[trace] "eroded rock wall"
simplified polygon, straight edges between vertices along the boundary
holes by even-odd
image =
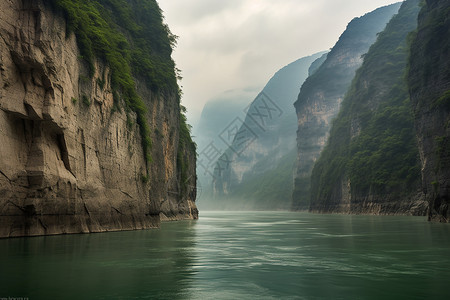
[[[109,69],[97,60],[94,77],[89,77],[86,67],[80,58],[74,34],[66,34],[66,26],[63,16],[55,15],[43,1],[10,0],[0,2],[0,226],[0,237],[139,229],[157,227],[160,221],[160,213],[166,210],[176,211],[177,218],[194,217],[190,212],[187,197],[180,197],[177,175],[177,161],[179,118],[179,101],[176,93],[152,94],[143,82],[138,84],[138,91],[148,107],[148,118],[151,130],[152,148],[152,162],[146,162],[134,113],[115,107],[109,76]],[[189,203],[194,206],[195,194]],[[192,171],[195,175],[195,156]],[[162,205],[165,201],[171,205]]]

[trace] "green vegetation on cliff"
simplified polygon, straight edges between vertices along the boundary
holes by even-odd
[[[450,99],[450,0],[427,0],[422,2],[423,5],[418,18],[418,29],[410,36],[411,48],[409,60],[408,81],[418,140],[422,161],[422,188],[429,205],[429,220],[444,222],[450,222]]]
[[[328,137],[331,127],[332,120],[336,117],[339,112],[341,102],[352,83],[356,71],[363,62],[362,57],[376,40],[378,33],[384,29],[394,14],[398,12],[401,4],[398,3],[379,8],[359,18],[352,19],[336,44],[328,54],[324,62],[315,71],[313,66],[312,73],[302,86],[295,105],[299,121],[297,134],[298,160],[292,197],[292,210],[304,210],[309,209],[311,202],[311,176],[314,165],[324,147],[324,140]],[[329,176],[335,178],[334,173]],[[337,160],[332,163],[338,164]]]
[[[178,171],[180,175],[181,191],[182,195],[185,195],[187,193],[188,185],[188,170],[189,162],[185,160],[190,157],[185,152],[192,153],[196,154],[196,143],[192,140],[191,133],[191,125],[187,124],[186,112],[186,108],[181,105],[180,117],[179,138],[179,143],[177,155],[177,165]]]
[[[447,1],[439,0],[428,1],[423,1],[423,7],[419,16],[420,23],[418,28],[411,36],[411,46],[410,67],[413,66],[408,78],[408,82],[410,86],[410,92],[413,94],[419,93],[422,88],[432,86],[437,82],[442,82],[444,78],[450,80],[450,62],[444,58],[450,51],[449,26],[449,22],[450,9]],[[447,88],[442,86],[427,90],[427,95],[420,95],[425,97],[419,105],[429,104],[428,99],[432,105],[428,108],[450,108],[450,89],[447,84]]]
[[[122,95],[127,109],[130,109],[136,113],[147,160],[150,160],[150,151],[151,144],[149,126],[146,119],[147,107],[136,91],[135,77],[142,78],[153,92],[178,91],[174,63],[171,56],[176,37],[172,34],[164,23],[161,11],[155,0],[132,1],[128,0],[51,0],[52,6],[57,10],[62,12],[67,21],[67,31],[75,33],[82,58],[88,63],[90,76],[94,76],[94,58],[98,58],[108,65],[111,71],[111,81],[113,89]]]
[[[414,128],[406,82],[404,76],[407,64],[408,47],[406,41],[407,34],[416,28],[416,21],[419,8],[417,0],[409,0],[404,3],[396,16],[392,19],[365,56],[364,63],[358,71],[344,100],[338,116],[333,123],[328,143],[314,167],[312,174],[312,206],[327,206],[328,204],[339,203],[342,196],[338,191],[346,181],[350,180],[351,198],[390,194],[398,196],[416,191],[410,187],[418,187],[420,178],[419,157],[415,139]]]

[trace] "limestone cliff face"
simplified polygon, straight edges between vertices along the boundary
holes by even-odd
[[[414,115],[422,167],[422,189],[429,204],[429,219],[433,221],[450,222],[450,91],[450,47],[449,43],[450,29],[450,19],[448,18],[450,9],[450,2],[442,0],[426,0],[418,18],[418,30],[411,45],[410,68],[408,76],[410,86],[409,89]]]
[[[308,210],[310,205],[310,176],[314,165],[326,143],[331,126],[331,122],[338,114],[342,100],[349,87],[357,69],[361,65],[363,60],[362,56],[366,53],[371,45],[375,42],[377,33],[383,30],[386,24],[399,9],[400,3],[380,8],[359,18],[356,18],[349,23],[346,30],[332,49],[323,63],[305,82],[302,86],[295,105],[298,120],[297,141],[297,166],[294,175],[294,189],[292,198],[292,210]]]
[[[54,13],[44,1],[30,1],[13,0],[0,2],[0,224],[0,237],[139,229],[158,227],[161,213],[172,218],[196,218],[195,198],[195,154],[188,151],[183,154],[189,163],[188,173],[193,176],[185,182],[192,189],[182,193],[180,181],[180,168],[177,164],[180,116],[179,100],[176,91],[154,94],[143,81],[138,81],[137,89],[148,108],[147,118],[152,141],[151,162],[146,162],[135,114],[116,107],[111,86],[109,68],[99,60],[95,61],[95,75],[91,78],[86,64],[78,58],[80,54],[74,34],[66,34],[66,22],[63,17]]]

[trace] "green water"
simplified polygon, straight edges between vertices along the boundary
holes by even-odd
[[[422,217],[396,217],[325,215],[283,212],[202,212],[199,221],[163,223],[161,229],[141,231],[9,239],[0,240],[0,297],[28,297],[32,299],[448,299],[450,292],[450,224],[430,224]]]

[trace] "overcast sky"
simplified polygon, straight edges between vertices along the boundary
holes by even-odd
[[[299,58],[333,47],[340,35],[351,20],[379,7],[400,1],[382,0],[158,0],[166,21],[174,35],[179,36],[178,45],[173,54],[174,59],[183,76],[181,83],[184,94],[182,102],[188,109],[189,124],[196,125],[202,109],[207,101],[228,90],[247,88],[262,89],[266,83],[278,69]]]

